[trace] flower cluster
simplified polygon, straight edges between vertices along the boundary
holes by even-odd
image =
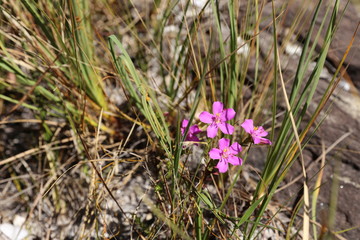
[[[211,138],[215,138],[219,129],[224,134],[232,135],[234,131],[234,126],[226,122],[235,117],[236,113],[233,108],[224,109],[223,103],[217,101],[213,103],[212,110],[213,114],[206,111],[201,112],[199,116],[200,121],[204,123],[209,124],[207,128],[207,137]],[[240,143],[234,142],[230,145],[230,140],[226,138],[222,138],[218,141],[219,148],[212,148],[209,152],[209,156],[211,159],[218,160],[216,167],[221,174],[228,170],[228,164],[237,165],[242,165],[243,160],[235,155],[239,154],[242,150]],[[265,144],[272,145],[271,141],[263,137],[267,136],[268,134],[262,126],[254,126],[252,119],[247,119],[240,125],[244,130],[251,135],[254,144]],[[201,141],[196,135],[202,132],[197,125],[191,125],[184,141],[196,143]],[[181,134],[184,136],[186,128],[188,127],[189,121],[184,119],[181,126]]]

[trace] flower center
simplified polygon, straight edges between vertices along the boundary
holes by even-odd
[[[223,148],[222,157],[224,158],[228,158],[229,156],[229,148],[225,148],[224,150]]]
[[[215,117],[214,122],[218,124],[219,123],[221,123],[221,113],[217,113],[216,115],[215,113]]]
[[[259,127],[255,126],[257,127],[254,127],[255,132],[257,130],[258,130]]]

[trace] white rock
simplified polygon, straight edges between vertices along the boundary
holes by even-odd
[[[301,46],[296,44],[288,43],[287,45],[286,43],[285,51],[289,56],[294,55],[301,56],[301,54],[303,50]]]
[[[339,87],[345,90],[346,91],[350,91],[350,84],[345,81],[341,80],[339,83]]]
[[[207,0],[193,0],[193,4],[197,7],[200,8],[204,7],[205,3],[206,5]]]
[[[19,227],[21,226],[17,226],[7,223],[2,223],[4,224],[0,224],[0,232],[4,235],[11,240],[21,240],[25,239],[28,235],[29,234],[26,229]]]
[[[248,43],[247,43],[239,36],[237,39],[237,43],[238,47],[241,47],[237,50],[237,54],[240,55],[244,55],[242,56],[247,57],[250,51],[250,48]]]
[[[19,215],[15,215],[13,222],[14,225],[16,226],[20,226],[24,224],[26,219],[25,217]]]
[[[163,32],[165,33],[163,34],[174,33],[178,33],[179,31],[179,27],[174,25],[168,25],[170,26],[165,26]]]

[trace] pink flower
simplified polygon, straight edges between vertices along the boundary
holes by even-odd
[[[254,127],[252,119],[246,119],[241,125],[247,133],[249,133],[252,137],[255,145],[256,144],[267,144],[271,145],[272,144],[270,140],[263,138],[264,137],[268,135],[268,131],[267,133],[262,126],[256,127]]]
[[[213,114],[210,113],[206,111],[203,111],[199,116],[200,121],[206,123],[210,124],[207,129],[207,135],[209,138],[213,138],[217,135],[218,129],[219,128],[225,134],[232,134],[234,130],[234,127],[226,122],[234,118],[236,114],[236,113],[233,109],[229,108],[230,109],[224,109],[223,107],[223,103],[219,102],[214,102],[212,107],[213,111]]]
[[[185,139],[185,141],[198,142],[200,141],[196,134],[201,133],[201,131],[197,125],[193,125],[191,126],[190,126],[189,130]],[[181,130],[181,134],[184,135],[186,129],[189,123],[189,121],[185,119],[182,121]]]
[[[219,161],[216,167],[217,168],[218,168],[220,173],[225,173],[228,169],[228,163],[232,164],[233,165],[241,165],[242,163],[242,159],[238,157],[234,156],[235,155],[242,151],[242,147],[239,143],[235,142],[230,146],[230,140],[225,138],[223,138],[219,140],[219,149],[215,148],[214,148],[209,151],[209,155],[211,159],[219,159]]]

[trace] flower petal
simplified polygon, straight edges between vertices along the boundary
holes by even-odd
[[[216,167],[217,168],[218,168],[220,173],[225,173],[228,169],[228,164],[225,160],[221,159],[218,163]]]
[[[220,150],[222,150],[228,147],[229,147],[230,143],[230,140],[225,138],[221,138],[219,141],[219,146]]]
[[[223,121],[228,121],[234,118],[236,114],[237,113],[233,110],[235,109],[230,108],[229,109],[225,109],[223,112],[222,116],[221,116]]]
[[[241,125],[247,133],[251,133],[252,132],[254,128],[253,121],[252,119],[246,119]]]
[[[262,142],[262,144],[272,145],[272,142],[268,139],[264,139],[263,137]]]
[[[254,144],[266,144],[270,145],[272,144],[271,141],[265,138],[254,136],[253,135]]]
[[[189,130],[190,133],[192,134],[196,134],[201,133],[201,131],[198,126],[199,125],[192,125]]]
[[[200,113],[199,117],[200,121],[206,123],[210,124],[212,123],[214,119],[214,115],[206,111],[202,111],[204,112]]]
[[[227,123],[221,123],[217,125],[219,126],[221,131],[225,134],[227,134],[231,135],[234,131],[234,127],[231,125]]]
[[[196,142],[200,142],[199,138],[197,136],[190,134],[186,137],[185,141]]]
[[[254,144],[264,144],[271,145],[272,143],[271,141],[265,138],[257,137],[256,138],[256,143],[254,138]]]
[[[230,148],[231,154],[235,155],[242,151],[242,148],[240,144],[236,142],[234,142],[231,146]]]
[[[261,142],[261,137],[253,136],[252,137],[255,145],[256,144],[262,143]]]
[[[234,156],[231,156],[227,159],[229,160],[227,161],[233,165],[241,165],[242,163],[242,159],[238,157]]]
[[[181,134],[184,135],[184,133],[188,124],[189,121],[185,119],[182,121],[181,127],[180,131],[181,129]]]
[[[218,126],[216,124],[212,124],[208,126],[207,131],[207,137],[212,138],[214,138],[217,134],[218,130]]]
[[[212,107],[213,109],[213,114],[222,113],[223,111],[223,103],[222,103],[218,101],[214,102]]]
[[[259,128],[258,126],[258,129],[254,131],[255,134],[260,137],[264,137],[268,135],[268,131],[267,133],[261,125]]]
[[[209,155],[211,159],[220,159],[221,157],[222,150],[221,152],[221,150],[216,148],[212,148],[209,152]]]
[[[182,122],[182,123],[181,127],[184,128],[186,128],[189,122],[187,119],[184,119]]]

